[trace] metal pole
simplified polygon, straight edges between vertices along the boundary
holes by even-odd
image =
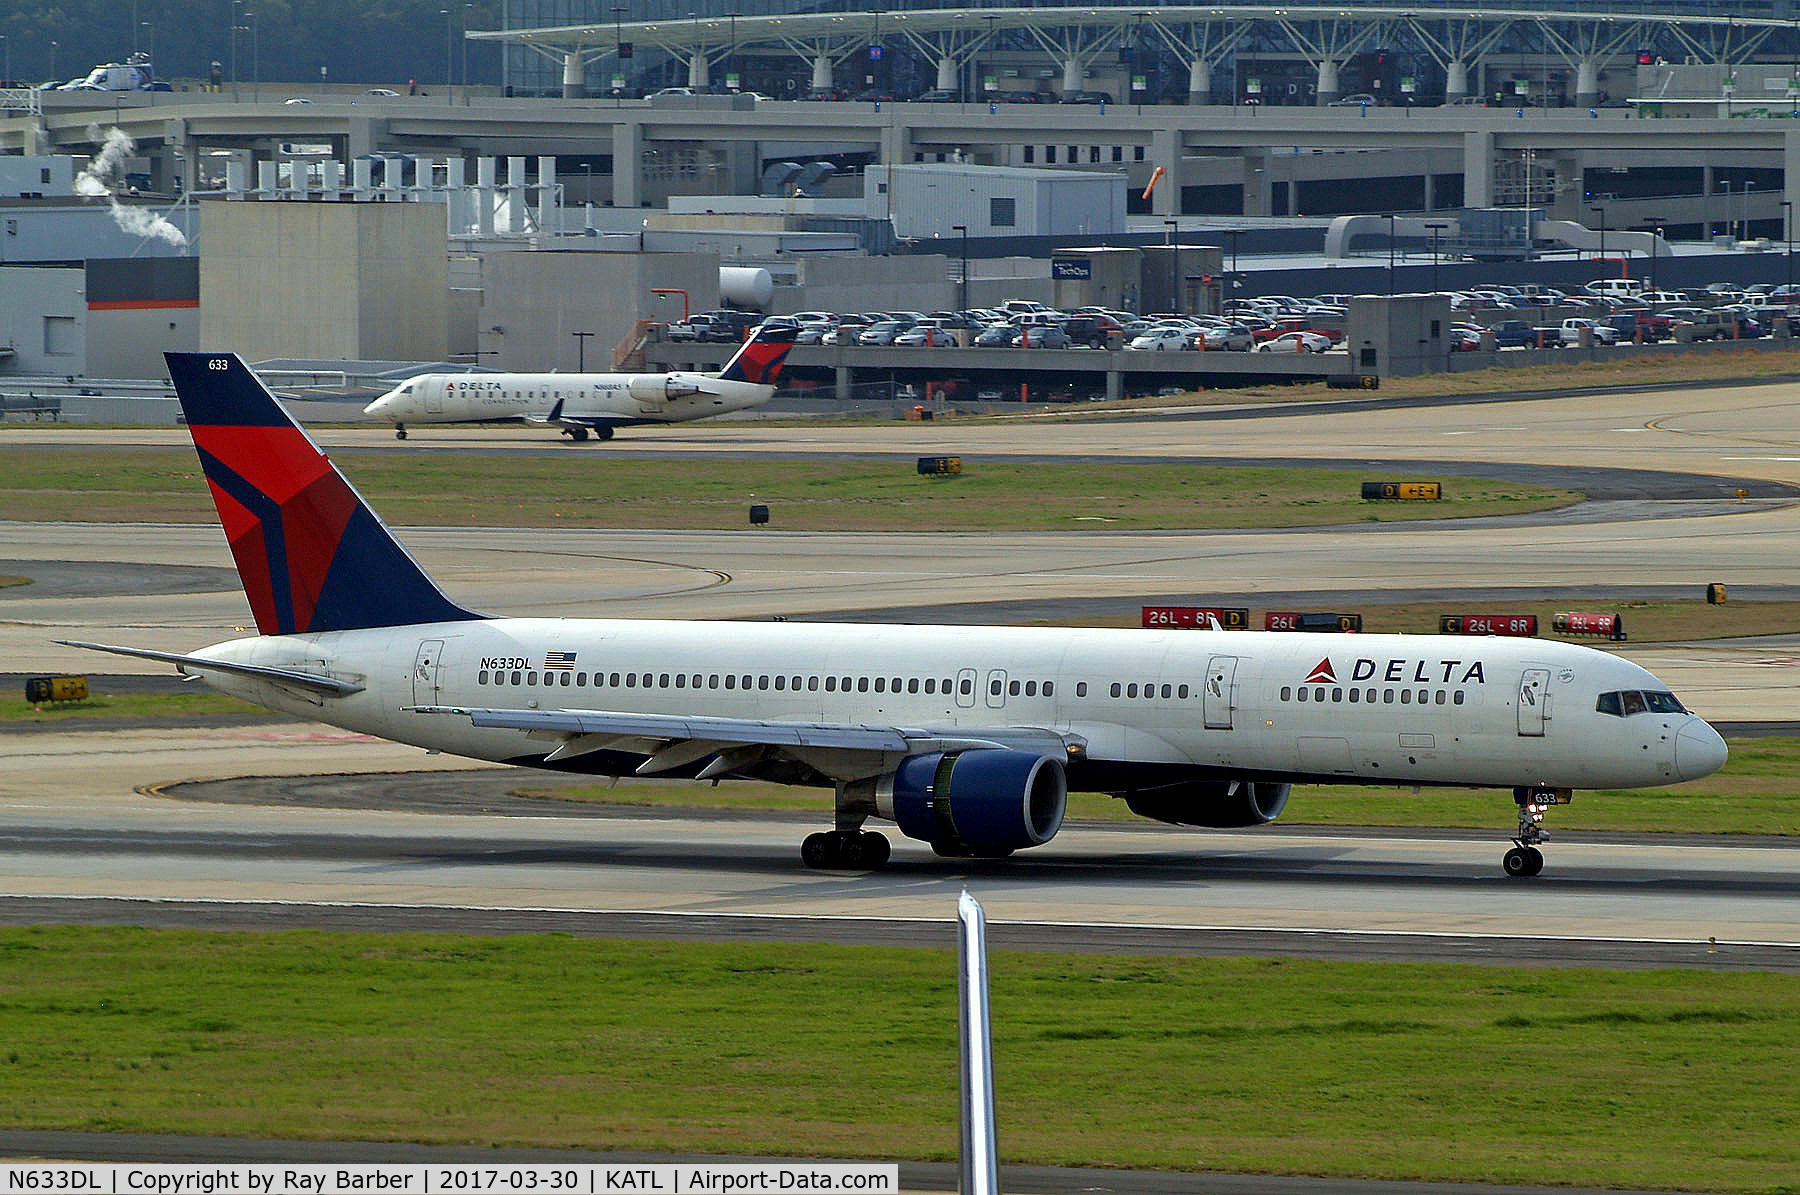
[[[1432,283],[1434,293],[1440,293],[1439,270],[1440,259],[1439,248],[1439,234],[1450,226],[1446,223],[1440,222],[1434,222],[1426,225],[1432,235],[1432,262],[1433,266]]]
[[[450,9],[446,8],[439,11],[445,17],[446,37],[446,97],[449,104],[454,104],[453,41],[453,23]]]
[[[571,333],[578,341],[578,373],[585,373],[585,339],[597,334],[589,331],[577,331]]]
[[[1604,237],[1606,229],[1604,208],[1600,206],[1594,206],[1588,209],[1599,217],[1599,245],[1598,256],[1603,264],[1605,257]]]
[[[469,84],[468,65],[468,45],[467,32],[469,16],[474,5],[466,2],[463,6],[462,23],[464,36],[461,49],[461,76],[463,91],[463,99],[466,106],[468,102],[468,88]]]
[[[1182,314],[1183,305],[1180,285],[1179,248],[1176,243],[1176,234],[1178,227],[1178,220],[1166,219],[1166,242],[1170,250],[1170,260],[1171,308],[1176,315]]]
[[[622,98],[625,87],[626,71],[620,49],[622,45],[622,15],[626,10],[625,6],[614,5],[611,10],[615,19],[615,60],[619,83],[614,89],[615,107],[622,106]],[[615,161],[615,173],[618,167]]]
[[[961,233],[961,267],[959,275],[959,311],[968,309],[968,227],[964,225],[955,225],[952,230]]]
[[[245,13],[251,19],[253,74],[253,101],[260,103],[260,77],[259,32],[260,22],[255,12]]]
[[[1781,201],[1780,205],[1784,210],[1785,271],[1786,275],[1785,289],[1788,293],[1787,297],[1790,302],[1793,285],[1793,231],[1792,226],[1793,206],[1792,201]]]
[[[1395,276],[1396,220],[1395,214],[1391,213],[1386,216],[1389,223],[1388,266],[1387,277],[1387,294],[1391,299],[1395,294]]]
[[[230,41],[229,54],[234,103],[239,100],[237,62],[236,56],[238,39],[239,11],[241,0],[232,0],[231,17],[229,33]]]
[[[960,1073],[961,1077],[959,1195],[998,1195],[999,1187],[992,1066],[991,1021],[985,935],[985,916],[979,903],[964,890],[958,901],[958,949]]]

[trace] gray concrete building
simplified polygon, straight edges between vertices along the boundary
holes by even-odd
[[[227,347],[251,360],[280,357],[434,361],[448,354],[449,286],[444,210],[437,204],[368,202],[212,202],[207,203],[207,242],[200,269],[200,346]]]
[[[610,370],[612,351],[630,335],[638,320],[672,321],[680,318],[684,306],[693,313],[719,306],[719,258],[712,253],[624,253],[553,250],[491,254],[483,264],[482,297],[477,326],[481,364],[511,370]]]

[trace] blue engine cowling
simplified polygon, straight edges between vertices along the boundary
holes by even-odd
[[[1067,786],[1063,765],[1057,759],[1025,751],[984,748],[910,756],[904,759],[879,793],[877,805],[882,816],[891,817],[905,835],[931,843],[939,853],[997,856],[1049,842],[1059,830],[1066,810]]]
[[[1222,828],[1239,828],[1271,823],[1282,813],[1288,800],[1291,785],[1284,783],[1232,780],[1222,781],[1187,782],[1155,788],[1115,794],[1123,797],[1133,813],[1167,823]]]

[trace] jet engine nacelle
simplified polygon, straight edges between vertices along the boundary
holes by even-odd
[[[633,376],[628,379],[627,388],[632,399],[649,402],[672,400],[705,392],[701,377],[678,373]]]
[[[1230,780],[1182,783],[1120,794],[1133,812],[1145,817],[1173,824],[1226,828],[1238,828],[1271,823],[1282,813],[1289,798],[1291,785],[1284,783]]]
[[[1001,856],[1050,841],[1060,829],[1068,800],[1064,766],[1055,758],[1009,749],[984,748],[908,756],[876,793],[880,816],[891,818],[907,836],[929,842],[938,853],[950,855]]]

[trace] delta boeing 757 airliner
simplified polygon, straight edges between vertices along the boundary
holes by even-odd
[[[1477,786],[1511,791],[1519,817],[1505,872],[1526,877],[1542,870],[1543,812],[1579,787],[1625,789],[1672,784],[1716,772],[1728,755],[1722,738],[1645,669],[1595,649],[1539,640],[1421,636],[527,618],[481,616],[455,603],[429,579],[365,502],[234,354],[168,354],[170,370],[260,633],[187,654],[86,643],[75,645],[157,660],[262,706],[393,740],[478,759],[579,773],[765,780],[835,791],[835,828],[808,836],[800,854],[811,868],[876,869],[888,860],[889,839],[862,827],[876,817],[947,856],[999,857],[1050,842],[1060,828],[1069,789],[1113,794],[1142,816],[1189,826],[1247,827],[1275,820],[1295,783]]]

